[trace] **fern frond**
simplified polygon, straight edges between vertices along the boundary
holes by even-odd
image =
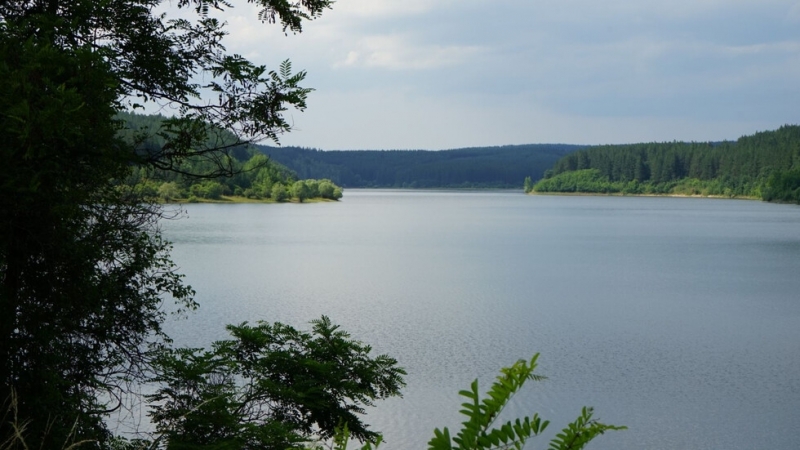
[[[535,354],[530,361],[520,360],[511,366],[503,369],[482,400],[478,392],[478,380],[473,381],[469,390],[461,390],[458,394],[468,400],[462,403],[460,413],[467,418],[462,423],[462,429],[452,439],[447,428],[434,430],[434,437],[428,442],[429,450],[487,450],[522,449],[529,438],[538,435],[546,429],[550,422],[540,418],[538,414],[506,422],[498,427],[493,425],[512,398],[528,380],[539,381],[547,378],[534,373],[539,355]],[[581,415],[557,435],[550,443],[550,450],[573,450],[581,449],[596,436],[610,430],[621,430],[627,428],[603,424],[593,419],[593,409],[583,408]]]
[[[279,69],[281,77],[285,80],[291,77],[291,69],[292,65],[290,60],[286,59],[280,64],[280,68]]]
[[[593,418],[593,408],[589,407],[583,407],[579,417],[560,432],[556,436],[550,443],[549,450],[577,450],[582,449],[593,439],[606,431],[613,430],[623,430],[628,428],[624,426],[617,426],[605,424],[599,422]]]

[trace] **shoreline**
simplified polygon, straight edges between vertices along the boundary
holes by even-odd
[[[531,191],[525,195],[535,195],[570,196],[602,196],[625,197],[660,197],[683,198],[698,198],[721,199],[759,201],[765,201],[759,197],[737,196],[709,195],[693,194],[638,194],[615,192],[617,193],[604,193],[582,192],[539,192]]]
[[[197,198],[193,201],[190,202],[188,198],[175,199],[162,202],[164,204],[196,204],[200,203],[213,204],[253,204],[257,203],[266,204],[285,204],[292,203],[296,204],[337,202],[337,200],[318,197],[307,199],[302,202],[295,199],[291,199],[286,201],[280,202],[268,198],[264,199],[257,199],[235,196],[221,196],[221,199],[215,199]]]

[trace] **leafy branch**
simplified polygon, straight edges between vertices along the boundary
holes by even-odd
[[[535,354],[530,361],[520,360],[509,367],[501,369],[501,373],[486,394],[485,398],[481,399],[478,390],[478,380],[473,381],[470,390],[463,390],[458,393],[469,401],[462,403],[463,409],[459,412],[467,418],[462,424],[462,428],[452,439],[448,428],[434,430],[434,436],[429,442],[429,449],[434,450],[467,449],[502,449],[513,448],[520,449],[524,446],[527,439],[540,433],[548,426],[549,421],[541,419],[538,414],[502,424],[498,427],[494,426],[500,414],[511,399],[523,386],[529,380],[540,381],[545,378],[534,373],[539,354]]]
[[[452,438],[448,428],[434,429],[434,436],[428,443],[429,450],[489,450],[522,449],[530,437],[539,435],[546,429],[550,422],[540,418],[538,414],[506,422],[498,426],[494,426],[499,416],[514,396],[528,380],[541,381],[546,378],[535,373],[539,353],[533,355],[530,361],[520,360],[509,367],[503,368],[484,398],[480,398],[477,379],[472,382],[469,390],[463,390],[458,393],[466,399],[460,411],[466,418],[457,434]],[[583,448],[592,440],[606,431],[626,429],[628,427],[603,424],[593,418],[593,408],[584,407],[579,417],[565,428],[552,439],[549,445],[549,450],[578,450]],[[331,450],[346,450],[350,434],[346,423],[337,429]],[[375,445],[369,442],[363,445],[360,450],[376,450],[381,442],[377,441]],[[317,446],[314,450],[323,450],[322,446]]]

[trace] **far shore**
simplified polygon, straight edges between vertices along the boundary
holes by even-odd
[[[722,199],[745,200],[752,200],[763,201],[760,197],[740,196],[705,195],[697,194],[645,194],[623,193],[619,192],[615,193],[603,193],[581,192],[537,192],[533,191],[528,193],[528,195],[559,196],[618,196],[641,197],[663,197],[686,198],[703,198]]]

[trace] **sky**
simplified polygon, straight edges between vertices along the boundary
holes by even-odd
[[[439,149],[533,143],[612,144],[640,142],[729,140],[789,124],[800,124],[800,1],[766,0],[594,0],[339,0],[320,19],[305,24],[303,33],[285,35],[279,26],[258,22],[256,6],[239,1],[218,17],[228,22],[227,50],[272,68],[289,58],[295,70],[307,70],[306,86],[313,88],[306,111],[289,113],[294,131],[281,137],[281,144],[326,149]]]

